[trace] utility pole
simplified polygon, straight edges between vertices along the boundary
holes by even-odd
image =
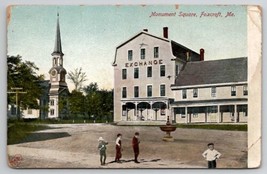
[[[10,89],[15,91],[8,91],[7,93],[11,94],[14,93],[16,94],[16,115],[18,119],[20,118],[19,115],[18,110],[19,112],[18,107],[18,94],[24,94],[28,92],[23,91],[19,91],[23,89],[24,88],[15,87]]]

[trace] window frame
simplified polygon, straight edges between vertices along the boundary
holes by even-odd
[[[245,85],[243,87],[243,95],[246,96],[248,95],[248,87],[249,86]]]
[[[135,68],[134,69],[134,79],[138,79],[139,77],[139,68],[137,67]]]
[[[127,53],[128,61],[132,61],[133,59],[133,50],[128,50]],[[132,54],[129,54],[130,53]]]
[[[160,65],[160,77],[165,77],[166,75],[166,66],[164,65]],[[164,67],[164,68],[163,69],[163,67]]]
[[[50,106],[54,106],[55,105],[54,100],[55,99],[51,99],[50,102]]]
[[[161,97],[166,96],[166,85],[164,84],[160,84],[160,95]],[[164,86],[164,96],[162,93],[162,86]]]
[[[54,109],[50,109],[50,115],[54,115],[55,113],[54,112],[55,110]]]
[[[147,69],[147,77],[151,77],[152,77],[152,73],[153,69],[152,71],[152,66],[148,66]],[[151,69],[151,71],[148,70]],[[149,72],[150,72],[150,73],[149,74]],[[149,75],[150,75],[151,76],[149,76]]]
[[[147,97],[152,97],[153,96],[153,86],[152,85],[147,85]],[[149,87],[151,87],[151,92],[149,93]],[[151,93],[151,94],[150,93]],[[150,94],[150,95],[149,94]]]
[[[187,99],[187,89],[182,89],[182,99]]]
[[[134,97],[137,98],[139,97],[139,86],[134,86]],[[136,90],[137,88],[137,92]],[[136,96],[136,94],[137,94],[137,95]]]
[[[123,68],[125,69],[122,69],[122,80],[128,79],[127,78],[127,69]]]
[[[140,51],[140,59],[145,59],[146,55],[146,49],[145,48],[141,48]]]
[[[193,88],[193,98],[198,98],[198,88]]]
[[[127,87],[122,87],[122,95],[121,93],[122,97],[123,98],[127,98]],[[124,89],[125,89],[125,90],[124,91]]]
[[[154,58],[159,58],[159,47],[157,46],[155,47],[154,47],[153,51],[154,49]]]
[[[236,86],[231,86],[231,96],[236,96]]]

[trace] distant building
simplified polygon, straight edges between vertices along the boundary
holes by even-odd
[[[247,122],[248,95],[247,80],[247,57],[242,58],[237,58],[196,62],[188,62],[177,77],[175,83],[171,88],[175,94],[175,101],[171,104],[174,120],[179,123],[211,122],[221,123],[224,122]]]
[[[204,50],[199,54],[192,50],[168,38],[168,27],[163,27],[163,36],[161,37],[150,34],[146,28],[121,44],[116,48],[115,59],[113,64],[114,68],[114,121],[154,120],[166,120],[168,115],[171,115],[171,109],[170,105],[175,99],[174,93],[171,89],[170,86],[175,83],[175,79],[179,74],[186,62],[197,61],[203,60],[204,56]]]

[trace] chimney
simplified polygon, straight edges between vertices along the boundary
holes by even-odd
[[[200,61],[204,61],[204,52],[205,52],[203,48],[201,48],[200,51]]]
[[[168,27],[163,27],[163,37],[167,39],[168,39]]]
[[[148,32],[148,29],[143,29],[143,31]]]

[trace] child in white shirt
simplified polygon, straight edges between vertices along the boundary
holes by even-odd
[[[208,162],[208,168],[216,168],[216,159],[217,159],[221,156],[221,152],[220,154],[217,150],[214,149],[214,143],[210,143],[206,146],[208,146],[208,148],[205,152],[204,151],[202,155]]]

